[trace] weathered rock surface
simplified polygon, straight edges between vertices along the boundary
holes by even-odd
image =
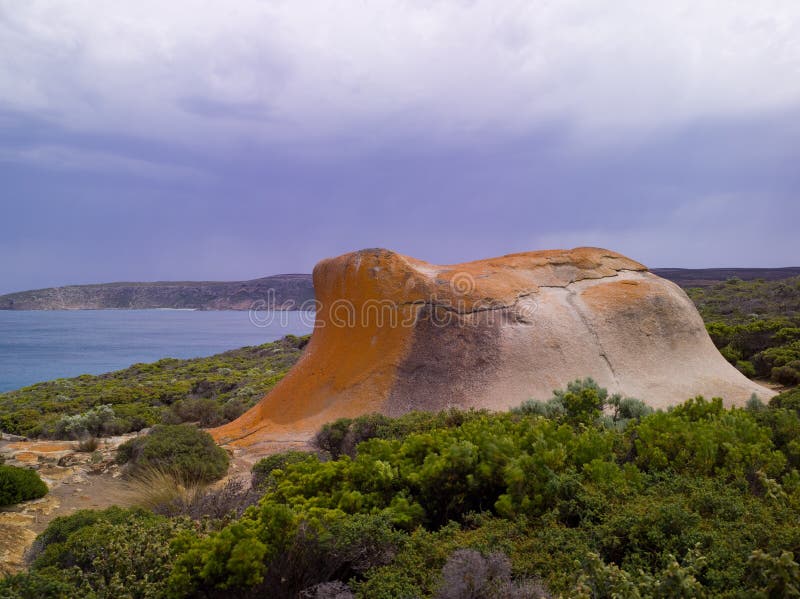
[[[645,266],[614,252],[595,247],[523,253],[451,266],[434,265],[382,249],[364,250],[319,262],[312,275],[319,305],[314,334],[300,362],[270,394],[238,420],[213,431],[218,441],[242,445],[306,438],[324,422],[376,411],[395,416],[414,409],[437,410],[450,407],[506,409],[532,397],[543,399],[572,380],[589,376],[611,391],[638,397],[659,408],[699,395],[720,396],[729,404],[742,404],[754,393],[765,399],[775,394],[740,375],[716,350],[694,305],[678,286],[649,272]]]

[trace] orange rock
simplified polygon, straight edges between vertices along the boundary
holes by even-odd
[[[694,306],[679,287],[648,272],[646,267],[617,253],[596,247],[522,253],[450,266],[433,265],[383,249],[364,250],[319,262],[313,275],[318,307],[314,332],[301,360],[269,395],[239,419],[211,432],[219,442],[244,446],[306,439],[325,422],[376,411],[395,416],[414,409],[437,410],[449,407],[506,409],[532,397],[543,398],[575,378],[590,376],[611,391],[636,396],[659,408],[697,395],[723,396],[728,403],[742,404],[753,392],[765,398],[774,393],[748,380],[722,358],[713,345]]]

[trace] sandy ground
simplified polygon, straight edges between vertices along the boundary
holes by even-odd
[[[95,454],[76,452],[75,444],[68,442],[31,441],[14,441],[0,440],[0,453],[5,459],[5,464],[35,468],[51,490],[44,498],[0,509],[0,572],[16,572],[24,566],[24,553],[36,537],[54,517],[70,514],[79,509],[100,509],[114,505],[125,505],[126,500],[125,483],[121,478],[119,469],[113,462],[113,451],[126,437],[116,437],[103,442]]]
[[[101,509],[115,505],[127,507],[131,504],[131,494],[119,468],[113,461],[114,453],[118,445],[136,434],[103,439],[97,452],[93,454],[77,452],[75,443],[46,441],[12,441],[0,439],[0,453],[6,464],[35,468],[51,490],[44,498],[0,509],[0,575],[19,571],[25,568],[25,553],[36,538],[54,518],[71,514],[80,509]],[[227,478],[236,477],[249,478],[252,465],[263,456],[291,449],[309,449],[304,442],[276,443],[260,444],[256,450],[231,449],[231,466]]]

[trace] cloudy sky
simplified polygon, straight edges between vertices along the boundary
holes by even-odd
[[[360,248],[383,246],[435,262],[450,263],[533,249],[595,245],[616,249],[653,267],[770,266],[800,265],[800,7],[797,0],[643,2],[639,0],[486,1],[248,0],[230,1],[0,0],[0,292],[54,285],[121,280],[236,279],[286,272],[309,272],[318,259]]]

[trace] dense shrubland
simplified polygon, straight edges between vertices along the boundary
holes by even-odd
[[[687,292],[697,306],[715,344],[726,358],[747,376],[768,379],[787,386],[800,385],[800,277],[776,281],[744,281],[733,279],[709,287],[688,289]]]
[[[183,360],[168,358],[149,364],[136,364],[126,369],[97,376],[85,375],[69,379],[59,379],[0,394],[0,431],[32,437],[42,436],[65,439],[121,434],[161,423],[172,424],[196,422],[205,427],[219,425],[234,419],[254,404],[279,381],[299,358],[309,338],[288,336],[279,341],[258,346],[238,349],[206,358]]]
[[[467,412],[417,413],[394,419],[374,415],[336,421],[318,431],[316,453],[291,452],[268,457],[253,468],[254,489],[218,489],[201,503],[168,517],[141,510],[86,511],[54,521],[36,543],[29,572],[0,581],[0,597],[259,597],[467,597],[794,597],[800,584],[800,445],[800,398],[796,391],[777,396],[767,406],[754,399],[745,409],[724,409],[720,400],[692,399],[666,412],[651,412],[638,401],[609,395],[590,380],[575,382],[546,402],[529,402],[508,413]],[[242,510],[245,492],[251,507]]]

